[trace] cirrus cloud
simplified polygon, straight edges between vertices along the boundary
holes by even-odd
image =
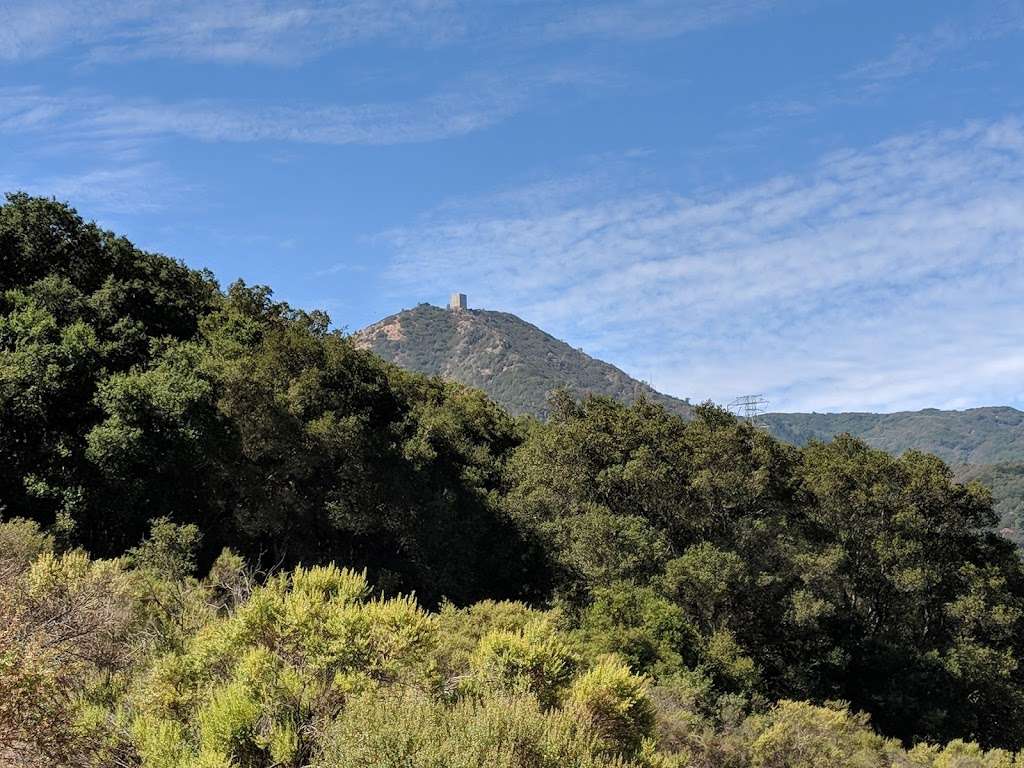
[[[658,189],[619,194],[616,185],[588,184],[588,178],[547,181],[470,204],[448,206],[414,224],[380,236],[394,254],[389,278],[397,285],[441,293],[456,288],[469,292],[479,305],[513,311],[638,374],[653,372],[656,386],[673,394],[724,401],[745,391],[767,391],[775,408],[833,410],[853,408],[893,409],[1024,401],[1024,162],[1024,123],[1013,118],[897,137],[869,148],[831,153],[803,172],[730,190],[689,197]]]

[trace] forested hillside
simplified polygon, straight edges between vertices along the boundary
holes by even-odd
[[[927,410],[884,414],[866,413],[768,413],[760,418],[778,438],[803,446],[812,439],[827,440],[838,434],[849,433],[866,441],[871,445],[896,455],[912,448],[932,453],[953,465],[975,465],[1024,460],[1024,412],[1008,407],[984,407],[957,411]]]
[[[998,516],[1001,533],[1024,547],[1024,462],[1017,462],[1004,462],[988,465],[967,465],[955,468],[955,477],[962,482],[976,481],[982,484],[992,492],[994,501],[994,510]]]
[[[900,455],[908,450],[920,450],[937,455],[952,466],[958,479],[980,481],[993,492],[1001,533],[1017,543],[1024,546],[1024,413],[1009,407],[985,407],[957,411],[927,410],[886,414],[862,413],[771,413],[759,418],[776,437],[802,446],[813,440],[827,441],[840,434],[848,433],[894,455]]]
[[[515,537],[491,498],[504,458],[516,443],[511,418],[477,391],[400,372],[331,330],[324,313],[306,313],[273,301],[269,289],[236,283],[222,293],[211,277],[165,257],[140,252],[127,241],[82,222],[71,210],[21,195],[2,207],[0,299],[0,509],[49,525],[58,537],[101,555],[117,555],[139,540],[151,519],[163,516],[203,525],[209,556],[226,543],[277,563],[320,562],[343,553],[348,562],[373,565],[374,579],[436,599],[520,594],[521,574],[491,568],[495,558],[512,565],[517,557]]]
[[[1024,734],[1024,568],[1014,546],[989,530],[997,522],[990,495],[978,484],[959,484],[941,459],[912,450],[897,458],[850,436],[802,447],[787,444],[711,405],[698,406],[687,420],[652,402],[553,393],[546,421],[514,418],[475,389],[399,370],[331,329],[328,317],[275,303],[268,289],[235,284],[223,291],[210,275],[136,248],[56,202],[16,194],[0,211],[0,765],[43,766],[426,768],[603,766],[737,768],[1020,768]]]

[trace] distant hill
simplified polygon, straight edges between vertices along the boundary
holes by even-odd
[[[971,465],[957,468],[957,479],[963,482],[975,480],[980,482],[991,490],[995,501],[994,508],[1000,519],[999,527],[1004,535],[1013,540],[1019,545],[1024,546],[1024,460],[986,465]]]
[[[588,394],[605,395],[624,402],[632,402],[642,395],[679,415],[688,416],[692,410],[688,402],[659,393],[611,364],[595,359],[512,314],[478,309],[450,311],[426,303],[384,319],[354,334],[355,343],[406,369],[447,378],[484,390],[496,401],[515,414],[529,414],[542,418],[547,415],[548,397],[553,390],[563,386],[576,396]]]
[[[873,446],[897,455],[911,448],[926,451],[939,456],[952,465],[985,464],[1024,460],[1024,412],[1008,407],[985,407],[956,411],[946,411],[934,409],[886,414],[868,413],[778,413],[764,415],[762,419],[772,433],[781,439],[802,446],[812,439],[827,440],[838,434],[847,432],[863,439]]]

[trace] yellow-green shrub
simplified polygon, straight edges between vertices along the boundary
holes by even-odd
[[[158,738],[169,743],[175,735],[186,743],[169,750],[199,764],[249,767],[303,765],[312,747],[310,729],[339,713],[347,693],[395,684],[427,689],[437,685],[430,675],[435,636],[433,619],[410,598],[373,599],[364,575],[330,565],[280,574],[255,590],[234,612],[201,628],[179,653],[166,654],[155,660],[132,697],[144,766],[164,766],[142,746]]]
[[[536,621],[517,631],[494,630],[481,639],[470,660],[473,676],[470,683],[478,688],[532,693],[544,707],[555,706],[579,663],[578,656],[564,640],[557,636],[549,621]]]
[[[18,765],[45,765],[86,764],[89,760],[101,761],[110,745],[113,725],[102,716],[104,704],[120,697],[133,656],[132,642],[139,624],[133,577],[119,561],[91,560],[80,551],[56,555],[34,525],[17,522],[0,526],[0,543],[11,544],[11,551],[0,551],[0,755]]]
[[[481,698],[467,698],[449,706],[421,694],[406,692],[397,694],[365,694],[350,701],[339,718],[325,733],[321,750],[314,764],[318,768],[508,768],[607,768],[626,765],[605,754],[599,741],[573,713],[542,709],[534,697],[527,695],[486,694]]]
[[[1024,760],[1019,755],[1016,759],[1013,754],[1004,750],[985,751],[977,743],[955,740],[943,747],[928,745],[920,745],[908,752],[908,759],[914,768],[983,768],[1019,768],[1024,765]]]
[[[605,658],[584,674],[573,681],[567,696],[566,708],[582,717],[596,733],[608,752],[628,755],[635,753],[644,739],[652,735],[655,720],[653,707],[647,695],[646,680],[632,673],[623,663],[613,658]]]
[[[438,634],[445,641],[438,646],[439,672],[447,683],[462,674],[469,665],[471,657],[481,639],[492,631],[523,632],[529,625],[546,620],[557,626],[557,614],[553,620],[552,613],[533,609],[520,602],[484,600],[466,607],[458,607],[446,602],[438,610],[435,618]]]
[[[890,746],[869,728],[867,715],[852,713],[844,706],[817,707],[805,702],[782,701],[763,719],[763,727],[750,747],[751,765],[755,768],[887,768],[890,764],[887,755]]]

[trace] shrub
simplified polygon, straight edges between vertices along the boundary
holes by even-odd
[[[647,695],[645,679],[633,674],[622,662],[612,658],[606,658],[573,682],[567,697],[567,709],[580,715],[595,731],[608,752],[627,755],[635,754],[643,740],[653,734],[654,720],[654,709]]]
[[[365,694],[350,701],[342,715],[327,729],[314,765],[318,768],[514,768],[608,768],[622,764],[604,754],[598,741],[572,713],[553,710],[544,712],[533,696],[499,694],[463,700],[449,707],[421,694],[406,692],[387,695]]]
[[[347,694],[391,684],[435,688],[430,672],[434,633],[432,620],[411,598],[371,599],[365,575],[331,565],[278,574],[258,588],[234,612],[199,629],[180,652],[158,656],[131,699],[138,719],[135,728],[145,768],[154,753],[144,745],[176,735],[186,742],[174,748],[188,764],[255,766],[300,766],[308,760],[312,748],[311,729],[337,715]]]
[[[578,657],[566,642],[556,635],[548,621],[530,623],[521,631],[492,631],[481,639],[470,660],[473,677],[471,681],[477,688],[505,690],[511,692],[528,692],[535,696],[544,707],[554,707],[578,664]]]
[[[108,744],[111,723],[96,715],[94,704],[118,695],[123,673],[129,667],[132,651],[130,640],[138,627],[133,579],[117,561],[92,561],[80,551],[56,555],[47,548],[48,542],[29,526],[19,523],[0,527],[0,534],[20,545],[0,554],[0,755],[20,766],[60,766],[100,764]],[[42,552],[26,566],[25,557]]]
[[[698,663],[702,639],[679,606],[661,596],[651,587],[638,587],[629,582],[620,582],[610,587],[595,590],[595,599],[582,616],[581,633],[589,650],[596,655],[610,653],[623,656],[632,668],[657,676],[673,673]]]
[[[546,620],[557,626],[561,617],[552,612],[545,612],[531,608],[520,602],[485,600],[463,608],[446,602],[438,610],[435,620],[438,636],[445,639],[437,648],[438,671],[442,679],[445,691],[451,693],[456,691],[462,681],[463,674],[470,665],[470,660],[482,638],[493,631],[520,633],[532,624]]]
[[[765,718],[763,729],[750,747],[751,765],[755,768],[888,768],[889,764],[886,755],[886,743],[869,728],[867,715],[852,713],[844,706],[817,707],[807,703],[783,701]]]

